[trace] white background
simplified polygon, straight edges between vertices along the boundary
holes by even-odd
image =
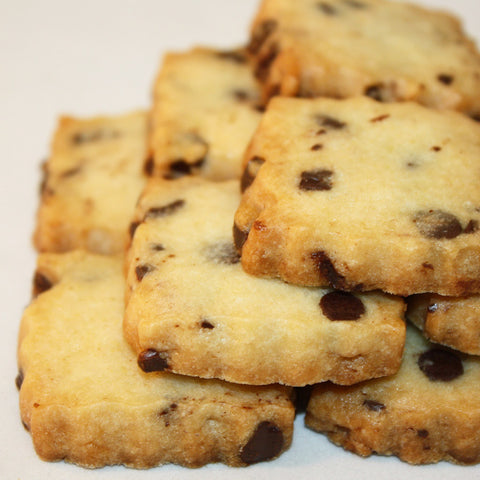
[[[129,479],[193,479],[197,480],[274,478],[279,479],[328,478],[382,479],[391,478],[427,479],[480,478],[480,467],[459,467],[444,463],[432,466],[412,467],[394,458],[359,458],[331,445],[324,437],[303,428],[303,417],[297,418],[293,447],[277,461],[235,470],[218,464],[195,470],[166,466],[139,472],[120,467],[112,467],[92,471],[61,463],[50,464],[39,460],[34,452],[29,434],[24,431],[19,419],[17,391],[15,387],[17,330],[22,311],[29,299],[35,255],[31,245],[40,176],[40,162],[48,156],[50,139],[58,116],[64,114],[83,116],[120,113],[149,105],[152,82],[159,67],[162,53],[170,49],[181,50],[199,44],[229,48],[246,42],[249,23],[257,6],[256,0],[0,0],[0,226],[0,295],[0,480]],[[480,3],[476,0],[422,0],[424,4],[447,8],[461,16],[469,33],[480,41]]]

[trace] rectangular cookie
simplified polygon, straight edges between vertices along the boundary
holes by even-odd
[[[414,464],[434,463],[443,460],[466,465],[480,463],[480,402],[479,398],[480,372],[480,358],[463,354],[431,344],[413,327],[409,325],[403,362],[398,373],[392,376],[348,387],[337,386],[327,383],[315,386],[309,402],[305,419],[307,426],[316,431],[325,433],[331,441],[359,455],[366,456],[373,454],[398,456],[401,460]]]
[[[328,380],[343,384],[349,384],[395,372],[398,368],[404,343],[405,327],[403,318],[404,304],[402,299],[377,292],[350,294],[325,289],[297,287],[278,280],[262,279],[246,274],[243,270],[232,240],[232,219],[240,198],[239,181],[214,182],[198,177],[184,177],[175,181],[152,178],[139,200],[132,230],[134,236],[127,258],[127,298],[124,327],[125,335],[138,357],[140,366],[146,371],[164,370],[207,378],[219,378],[237,383],[258,384],[278,383],[297,386]]]
[[[41,254],[38,260],[35,287],[37,296],[25,310],[20,329],[18,359],[20,372],[16,382],[20,392],[20,408],[22,421],[31,434],[36,451],[41,458],[49,461],[64,460],[86,467],[122,464],[137,468],[147,468],[170,462],[196,468],[209,462],[222,462],[234,466],[242,466],[274,458],[287,449],[291,443],[294,414],[290,389],[279,386],[256,387],[235,385],[215,380],[204,380],[178,376],[168,373],[144,373],[138,367],[135,355],[123,338],[122,328],[124,284],[123,259],[118,257],[95,255],[80,250],[62,254]]]
[[[478,159],[480,155],[480,124],[457,112],[432,110],[412,102],[383,103],[361,96],[342,100],[321,98],[315,99],[273,98],[266,111],[245,155],[244,192],[241,203],[235,215],[235,236],[237,248],[242,251],[242,265],[248,273],[259,276],[278,277],[295,284],[367,291],[376,289],[402,296],[430,292],[454,296],[480,292],[480,190],[478,186]]]
[[[41,252],[63,252],[78,248],[84,248],[95,253],[112,254],[123,252],[129,223],[137,199],[144,185],[143,169],[147,150],[147,114],[141,110],[127,114],[86,118],[60,117],[52,143],[50,156],[44,165],[44,173],[34,241],[36,248]]]
[[[380,0],[303,0],[293,2],[289,0],[264,0],[252,24],[249,51],[253,58],[256,76],[263,86],[264,101],[277,94],[302,97],[323,96],[338,98],[365,95],[381,101],[416,101],[430,107],[455,109],[473,116],[480,115],[480,55],[474,43],[463,30],[459,20],[450,14],[403,2]]]
[[[154,86],[152,117],[152,132],[150,140],[151,157],[147,165],[147,169],[151,175],[173,178],[190,174],[198,174],[213,180],[221,180],[238,178],[241,172],[241,162],[244,150],[261,116],[259,109],[259,91],[244,50],[238,49],[225,51],[206,48],[195,48],[185,52],[170,52],[164,58]]]
[[[406,313],[409,320],[418,327],[429,340],[469,354],[480,355],[480,295],[473,295],[465,297],[447,297],[429,293],[411,296],[407,300],[408,308]]]

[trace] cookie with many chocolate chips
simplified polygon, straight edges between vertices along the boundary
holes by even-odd
[[[112,254],[123,252],[128,237],[127,232],[136,201],[144,185],[143,167],[147,149],[147,114],[139,111],[122,115],[87,118],[62,117],[59,121],[52,143],[50,156],[43,166],[44,178],[41,187],[41,198],[34,237],[35,245],[40,252],[61,252],[83,248],[95,253]]]
[[[379,0],[296,0],[264,0],[252,24],[249,51],[254,60],[255,74],[262,85],[264,101],[277,94],[302,97],[327,96],[338,98],[366,95],[378,101],[416,101],[430,107],[454,109],[476,116],[480,111],[480,55],[474,43],[463,30],[459,20],[450,14],[402,2]]]
[[[457,112],[432,110],[412,102],[380,103],[363,96],[349,99],[301,99],[278,97],[272,99],[245,154],[244,165],[248,177],[234,223],[234,237],[245,271],[256,276],[277,277],[293,284],[328,287],[348,291],[380,290],[402,296],[426,292],[455,296],[480,292],[480,192],[479,188],[480,124]]]
[[[124,340],[122,329],[124,283],[123,262],[120,257],[94,255],[79,251],[62,254],[43,254],[38,258],[37,272],[49,280],[50,287],[39,294],[25,310],[19,336],[18,362],[20,371],[16,383],[20,391],[20,408],[22,421],[31,434],[35,449],[41,458],[48,461],[64,460],[88,467],[121,464],[137,468],[147,468],[166,463],[173,463],[196,468],[210,462],[223,462],[233,466],[243,466],[275,458],[289,447],[292,437],[294,413],[290,389],[276,385],[263,387],[241,386],[215,380],[206,380],[177,376],[165,372],[145,373],[138,368],[136,356]]]
[[[316,431],[324,433],[336,444],[363,456],[374,454],[397,456],[404,461],[414,464],[434,463],[443,460],[461,464],[475,464],[480,462],[480,403],[479,396],[480,374],[480,358],[463,354],[431,343],[422,336],[415,327],[409,326],[402,365],[397,374],[386,378],[365,382],[349,387],[336,386],[330,383],[314,386],[306,412],[306,425]]]
[[[377,292],[354,294],[323,289],[298,287],[276,280],[258,278],[244,273],[232,237],[232,219],[240,198],[239,181],[213,182],[197,177],[186,177],[173,181],[152,178],[139,200],[135,221],[138,225],[127,257],[128,270],[124,329],[126,337],[137,354],[140,367],[147,372],[162,370],[208,378],[219,378],[237,383],[258,384],[281,383],[289,385],[303,385],[328,380],[346,384],[393,373],[398,369],[404,343],[405,327],[403,318],[404,304],[402,299]]]
[[[195,48],[184,52],[170,52],[164,58],[154,86],[150,149],[151,155],[146,165],[147,174],[169,178],[176,178],[187,175],[200,175],[213,180],[237,179],[241,172],[241,161],[244,150],[261,116],[259,108],[259,90],[251,70],[245,50],[216,50],[205,48]]]
[[[469,354],[480,355],[480,295],[474,295],[463,297],[447,297],[434,294],[427,293],[412,296],[407,299],[408,308],[407,313],[408,318],[420,329],[429,340]]]

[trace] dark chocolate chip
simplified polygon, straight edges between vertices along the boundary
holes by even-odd
[[[264,158],[258,156],[254,156],[248,161],[241,178],[241,192],[243,193],[253,182],[256,177],[261,166],[264,164],[265,160]]]
[[[417,435],[421,438],[426,438],[430,435],[429,434],[428,430],[424,429],[419,429],[421,430],[417,430]]]
[[[47,277],[45,275],[38,271],[36,271],[34,275],[33,282],[33,296],[35,297],[44,292],[50,289],[53,285],[52,281]]]
[[[471,117],[474,121],[479,122],[480,122],[480,113],[473,113],[471,114],[470,115],[470,119]]]
[[[431,348],[431,349],[421,354],[418,360],[418,365],[421,371],[432,381],[451,381],[459,377],[464,373],[462,361],[458,355],[452,351],[440,348]]]
[[[332,16],[336,15],[338,13],[336,9],[330,4],[325,2],[317,2],[316,5],[317,8],[327,15]]]
[[[250,41],[247,48],[249,52],[253,54],[257,54],[260,49],[267,39],[273,32],[277,27],[277,22],[272,19],[263,21],[262,23],[256,25],[253,30]]]
[[[190,163],[183,159],[177,159],[173,161],[169,164],[169,173],[163,176],[166,180],[171,180],[180,178],[184,176],[191,175],[197,170],[201,168],[205,162],[205,158],[201,158]]]
[[[246,54],[242,51],[238,50],[225,50],[227,51],[222,51],[216,52],[216,56],[221,59],[224,60],[231,61],[235,63],[241,64],[245,64],[247,62],[247,58]]]
[[[434,270],[434,266],[431,263],[425,262],[423,264],[422,262],[422,267],[426,268],[424,269]]]
[[[348,321],[357,320],[365,313],[365,307],[362,301],[356,296],[349,292],[333,291],[322,296],[320,302],[320,306],[323,313],[327,318],[333,321],[337,321],[348,320]]]
[[[240,458],[243,463],[248,464],[252,464],[271,459],[278,455],[282,450],[284,443],[283,433],[276,424],[268,421],[262,421],[257,427],[254,433],[240,452]]]
[[[144,264],[136,266],[135,271],[137,279],[140,283],[146,274],[147,274],[154,270],[155,268],[153,265],[149,264]]]
[[[214,325],[209,321],[205,319],[201,321],[201,327],[207,329],[213,329],[214,327]]]
[[[330,190],[332,187],[332,179],[333,173],[331,170],[323,169],[316,170],[310,171],[305,171],[301,173],[301,178],[299,183],[299,187],[301,190],[312,191],[321,191]]]
[[[442,148],[439,146],[434,146],[430,148],[432,149],[430,150],[437,152],[441,151]]]
[[[220,242],[209,245],[203,249],[203,253],[206,258],[210,261],[217,264],[221,264],[232,265],[236,264],[240,262],[240,256],[236,249],[235,245],[231,242]]]
[[[148,349],[141,352],[138,356],[138,365],[144,372],[163,371],[169,368],[168,362],[169,358],[168,352],[160,352],[154,349]]]
[[[171,215],[175,213],[180,209],[184,207],[185,201],[181,199],[178,199],[166,205],[159,207],[151,207],[145,215],[144,220],[158,218],[167,216]]]
[[[24,380],[24,375],[22,369],[19,369],[18,373],[15,379],[15,384],[18,390],[20,390]]]
[[[317,143],[318,144],[314,144],[310,149],[313,151],[317,151],[322,149],[323,148],[323,144]]]
[[[149,156],[145,161],[144,166],[144,172],[146,176],[152,176],[154,171],[154,167],[155,165],[153,156]]]
[[[279,52],[278,45],[274,43],[272,43],[269,48],[265,55],[259,60],[256,66],[254,74],[257,79],[261,81],[265,81],[268,76],[269,71],[272,64],[277,56]],[[270,92],[270,96],[275,96],[275,92]]]
[[[137,229],[141,222],[135,221],[133,223],[132,221],[129,227],[129,231],[130,239],[133,239],[133,237],[135,233],[136,229]]]
[[[379,412],[385,409],[386,408],[384,404],[374,400],[370,400],[368,399],[363,402],[363,406],[364,406],[370,410],[375,412]]]
[[[234,244],[237,251],[241,252],[242,249],[244,244],[248,237],[249,232],[245,232],[239,229],[237,225],[235,224],[234,223],[233,230],[233,234]]]
[[[437,80],[446,85],[451,85],[453,82],[454,78],[452,75],[446,74],[440,74],[438,75],[437,76]]]
[[[150,249],[157,252],[165,250],[165,248],[162,244],[156,243],[155,244],[151,244]]]
[[[315,264],[321,276],[327,280],[332,288],[343,290],[347,288],[347,283],[345,277],[338,273],[335,268],[333,264],[327,254],[323,251],[317,251],[311,253],[311,257]]]
[[[376,85],[371,85],[366,87],[364,93],[367,96],[377,101],[382,102],[384,97],[383,92],[384,86],[381,84],[374,84]]]
[[[316,115],[315,119],[317,123],[321,126],[326,128],[327,129],[337,130],[345,128],[346,124],[346,123],[330,116],[326,115]],[[316,133],[319,134],[319,132]]]
[[[463,231],[463,233],[469,234],[477,231],[479,227],[478,221],[476,220],[470,220]]]
[[[440,210],[419,211],[414,217],[414,221],[420,233],[427,238],[442,239],[451,239],[456,237],[462,233],[462,227],[458,219],[453,215],[447,212]]]

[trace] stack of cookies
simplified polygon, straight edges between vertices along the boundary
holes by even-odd
[[[141,469],[169,462],[192,467],[219,460],[235,467],[274,459],[291,445],[295,412],[294,393],[314,384],[306,414],[306,426],[327,434],[332,441],[361,455],[386,454],[417,464],[447,460],[465,465],[480,462],[480,403],[475,386],[480,382],[480,322],[476,314],[480,288],[480,163],[480,55],[452,16],[386,0],[264,0],[253,23],[248,47],[221,51],[201,47],[165,55],[155,82],[151,110],[115,117],[61,118],[46,165],[34,242],[39,252],[32,304],[25,311],[20,331],[18,384],[22,419],[41,459],[64,459],[89,468],[118,463]],[[406,326],[406,316],[418,327]]]

